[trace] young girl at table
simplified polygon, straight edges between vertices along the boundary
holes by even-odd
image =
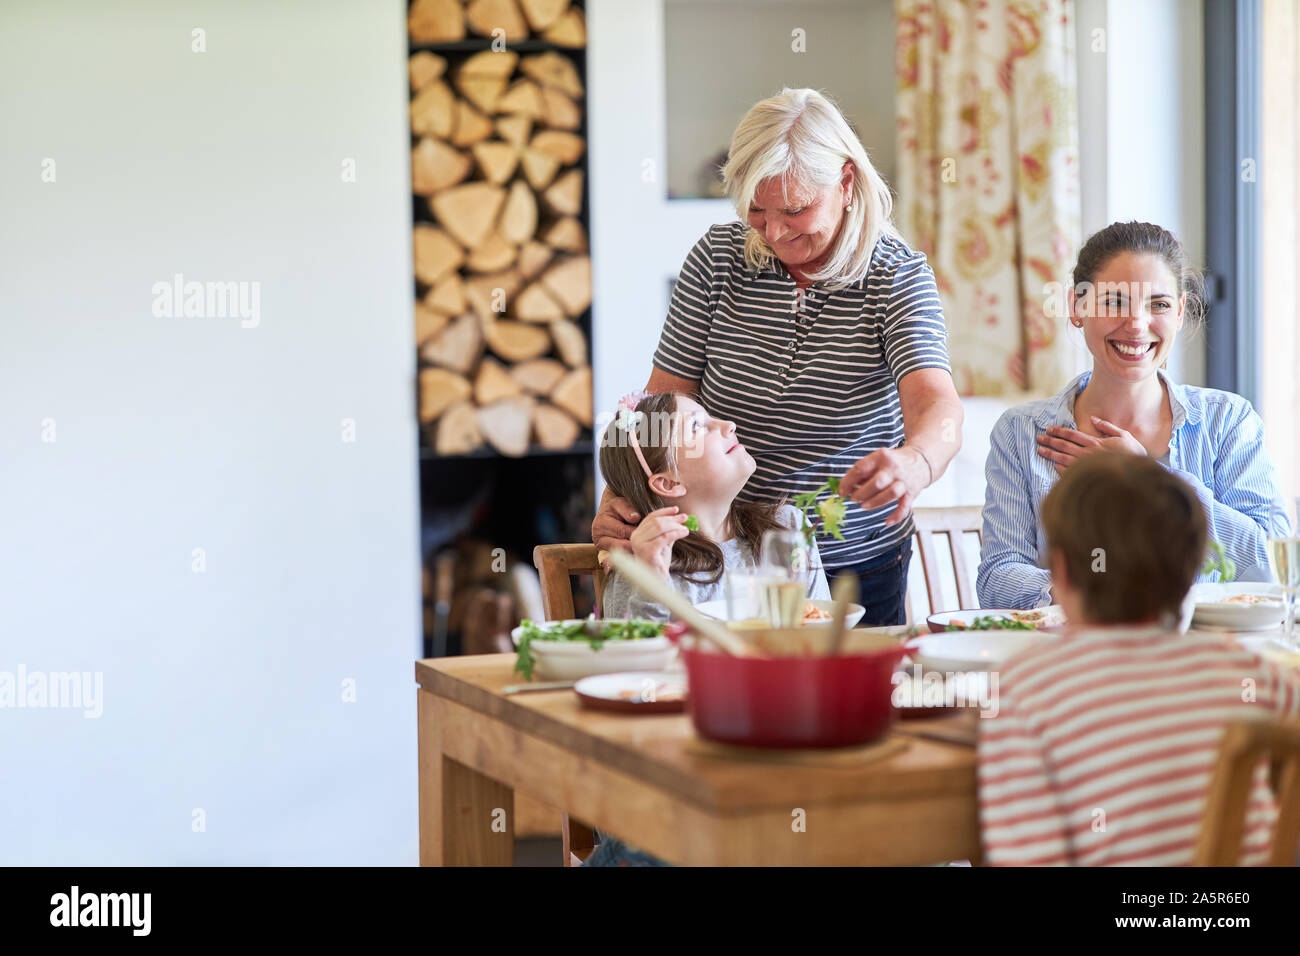
[[[1195,491],[1208,523],[1210,539],[1220,544],[1243,580],[1271,580],[1266,552],[1269,537],[1288,537],[1291,525],[1263,438],[1263,423],[1247,399],[1229,392],[1177,383],[1163,369],[1183,326],[1198,317],[1200,277],[1188,267],[1183,247],[1171,233],[1148,222],[1113,223],[1090,237],[1078,255],[1070,298],[1070,324],[1081,331],[1093,365],[1054,397],[1016,406],[999,418],[990,437],[977,590],[982,607],[1026,609],[1053,603],[1052,580],[1044,562],[1044,530],[1036,515],[1055,480],[1089,455],[1105,449],[1152,459]],[[1105,506],[1129,510],[1123,502]]]
[[[1259,657],[1223,634],[1177,631],[1180,608],[1205,554],[1207,520],[1202,502],[1185,481],[1150,458],[1107,451],[1072,464],[1042,503],[1042,516],[1054,586],[1071,624],[1062,637],[1044,640],[1002,665],[996,716],[979,722],[979,807],[985,862],[996,865],[1184,865],[1192,862],[1224,726],[1242,720],[1276,721],[1300,715],[1300,674]],[[1241,848],[1241,864],[1260,863],[1268,852],[1276,810],[1263,763],[1255,772]]]
[[[765,501],[741,502],[737,496],[755,470],[755,461],[737,437],[734,423],[710,417],[691,397],[673,393],[650,395],[638,391],[621,400],[618,416],[605,432],[598,459],[607,486],[644,516],[630,538],[633,555],[657,570],[694,604],[724,598],[723,572],[755,565],[762,534],[768,530],[801,528],[801,515],[793,505]],[[668,609],[644,597],[615,573],[610,574],[604,591],[601,611],[604,618],[643,618],[668,621]],[[809,552],[809,598],[829,599],[829,589],[814,544]],[[690,515],[698,521],[698,531],[686,527]]]
[[[723,572],[754,565],[764,531],[801,528],[801,516],[795,507],[772,502],[741,502],[736,497],[754,471],[755,462],[737,438],[734,423],[710,417],[691,397],[672,393],[649,395],[639,391],[620,400],[618,416],[605,432],[599,456],[601,471],[612,492],[630,502],[643,518],[631,537],[632,554],[658,571],[695,604],[723,597]],[[603,590],[602,617],[669,620],[667,609],[643,596],[612,571]],[[663,866],[668,864],[605,833],[597,833],[599,843],[584,866]],[[809,598],[829,599],[829,590],[814,544],[810,552]],[[697,531],[687,528],[687,516],[696,517]]]

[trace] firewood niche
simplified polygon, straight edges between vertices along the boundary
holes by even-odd
[[[415,195],[414,270],[417,284],[414,323],[419,359],[419,412],[425,453],[440,456],[590,452],[593,415],[589,339],[592,284],[586,203],[585,26],[582,6],[565,0],[417,0],[409,8],[412,157],[412,190]]]

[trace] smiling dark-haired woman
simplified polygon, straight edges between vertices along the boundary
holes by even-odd
[[[982,607],[1030,608],[1053,603],[1050,571],[1042,566],[1047,541],[1038,517],[1042,501],[1060,474],[1084,456],[1106,449],[1151,457],[1190,485],[1206,512],[1210,539],[1221,544],[1242,579],[1269,580],[1267,538],[1289,536],[1291,527],[1272,464],[1263,442],[1263,423],[1247,399],[1229,392],[1174,383],[1163,367],[1185,322],[1198,316],[1200,276],[1188,267],[1182,244],[1167,230],[1147,222],[1113,223],[1090,238],[1079,253],[1070,298],[1070,322],[1082,331],[1094,365],[1053,398],[1023,404],[1006,412],[994,426],[986,469],[986,493],[977,592]]]

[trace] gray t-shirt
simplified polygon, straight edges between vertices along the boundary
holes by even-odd
[[[615,572],[611,572],[605,585],[601,610],[602,617],[608,619],[640,618],[667,622],[673,616],[663,606],[644,597]],[[694,604],[725,598],[724,577],[711,584],[698,583],[678,574],[672,574],[671,581],[676,590],[684,595]],[[718,544],[724,558],[724,570],[751,568],[756,567],[756,554],[744,539],[733,538]],[[808,597],[815,599],[830,600],[829,587],[814,543],[812,564],[816,569]],[[777,512],[777,519],[783,526],[793,529],[801,527],[800,512],[792,505],[785,505]]]

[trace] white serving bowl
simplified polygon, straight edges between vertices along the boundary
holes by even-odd
[[[1194,585],[1188,598],[1194,607],[1191,624],[1216,628],[1259,630],[1279,626],[1285,619],[1285,596],[1280,586],[1270,582],[1235,582],[1231,583],[1204,583]],[[1224,602],[1226,598],[1247,594],[1266,596],[1273,600],[1251,605]]]
[[[694,605],[702,613],[719,620],[728,620],[728,611],[726,599],[719,599]],[[845,621],[845,628],[853,628],[865,614],[865,607],[851,602],[847,607]],[[828,614],[833,614],[835,601],[819,599],[809,599],[807,603],[811,603]],[[813,627],[831,625],[831,618],[822,620],[806,621],[802,626]]]
[[[628,671],[663,671],[676,657],[676,646],[665,636],[633,640],[606,640],[599,650],[594,650],[588,640],[554,641],[535,640],[529,643],[534,663],[533,680],[560,681],[577,680],[587,676]],[[522,633],[522,625],[511,632],[512,639],[517,647]],[[566,621],[565,623],[585,623],[581,621]]]

